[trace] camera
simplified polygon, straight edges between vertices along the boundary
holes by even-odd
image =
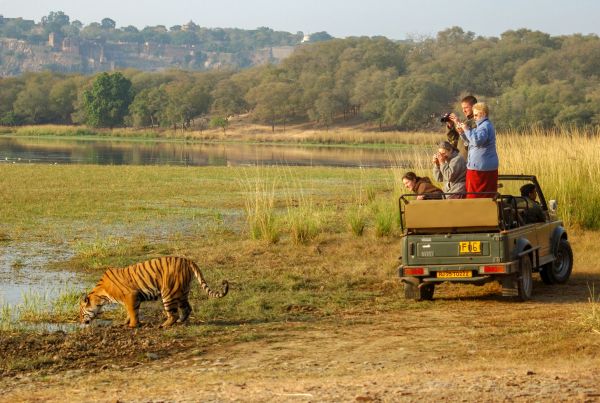
[[[445,123],[449,122],[451,121],[450,117],[451,113],[446,113],[440,117],[440,122]]]

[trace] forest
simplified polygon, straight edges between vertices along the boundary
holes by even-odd
[[[56,11],[44,16],[39,23],[21,18],[5,18],[0,15],[0,37],[18,39],[33,44],[44,44],[48,41],[48,37],[51,33],[58,37],[79,40],[108,41],[123,43],[145,43],[181,45],[192,45],[203,51],[224,52],[238,52],[244,50],[251,50],[271,46],[295,45],[301,42],[304,36],[302,32],[292,33],[280,31],[275,31],[267,27],[262,27],[252,30],[248,30],[233,28],[213,28],[203,27],[190,21],[182,25],[175,25],[167,28],[163,25],[147,26],[141,29],[131,25],[124,27],[117,27],[117,22],[110,18],[104,18],[99,22],[95,22],[85,25],[78,20],[73,20],[62,11]],[[326,32],[318,32],[310,36],[313,41],[332,39]]]
[[[222,122],[230,116],[246,114],[254,121],[270,124],[274,128],[292,122],[311,122],[324,129],[338,122],[366,122],[381,130],[425,130],[440,126],[439,115],[452,110],[458,111],[458,101],[468,93],[489,104],[492,121],[501,129],[532,127],[544,128],[593,126],[600,122],[600,39],[595,35],[552,36],[542,32],[525,29],[506,31],[498,37],[482,37],[454,26],[430,38],[396,41],[381,37],[355,37],[329,40],[298,46],[292,55],[277,65],[269,64],[242,70],[190,71],[178,70],[146,72],[131,69],[101,73],[93,76],[45,72],[0,79],[0,125],[43,124],[86,124],[96,127],[141,127],[190,128],[217,118]]]

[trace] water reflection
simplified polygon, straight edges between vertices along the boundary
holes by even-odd
[[[149,141],[93,140],[73,140],[41,138],[22,138],[0,137],[0,162],[9,163],[52,163],[67,164],[71,163],[111,165],[175,165],[208,166],[265,165],[332,166],[351,167],[379,167],[402,166],[403,154],[413,152],[400,149],[392,150],[339,147],[309,147],[282,145],[262,145],[231,143],[219,144]]]

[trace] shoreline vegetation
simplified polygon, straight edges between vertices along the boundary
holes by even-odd
[[[389,131],[385,132],[376,131],[363,126],[353,127],[336,127],[329,130],[308,128],[303,125],[292,126],[285,130],[280,129],[272,132],[269,126],[245,123],[233,126],[225,132],[220,129],[192,130],[178,130],[158,128],[139,129],[127,128],[102,129],[83,126],[55,125],[7,126],[0,127],[0,136],[7,137],[50,137],[70,139],[74,138],[79,139],[145,141],[169,141],[235,143],[266,144],[349,147],[359,146],[364,147],[388,147],[401,148],[417,145],[428,145],[439,135],[438,133]]]
[[[434,146],[440,141],[445,139],[445,128],[441,125],[438,131],[425,131],[421,132],[389,130],[381,131],[374,127],[362,124],[333,126],[329,129],[317,128],[305,124],[289,125],[287,129],[279,128],[273,132],[270,126],[239,121],[231,125],[227,131],[216,128],[200,130],[193,129],[181,130],[158,128],[120,128],[106,129],[72,125],[46,125],[0,126],[0,137],[47,137],[84,140],[89,139],[97,140],[152,141],[170,141],[229,143],[266,144],[314,146],[404,148],[414,146]],[[553,129],[540,129],[533,127],[527,130],[506,130],[497,132],[500,137],[511,137],[518,136],[531,137],[533,142],[541,138],[600,138],[600,126],[584,128],[565,126]]]

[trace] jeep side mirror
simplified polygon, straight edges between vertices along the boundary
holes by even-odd
[[[557,211],[558,205],[557,201],[555,200],[550,200],[548,203],[548,207],[551,212],[555,213]]]

